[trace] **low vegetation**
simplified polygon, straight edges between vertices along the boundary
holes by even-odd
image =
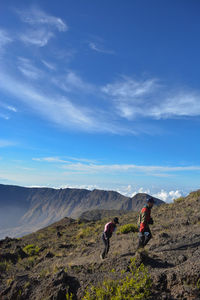
[[[116,279],[107,279],[103,281],[104,282],[95,286],[93,285],[88,288],[82,300],[97,300],[95,299],[104,300],[118,300],[139,299],[137,300],[147,299],[151,292],[151,280],[146,267],[142,264],[138,267],[136,266],[135,259],[131,259],[130,268],[130,274],[125,276],[124,278]],[[123,272],[120,273],[123,274]]]
[[[131,232],[135,233],[133,232],[138,232],[138,226],[135,224],[126,224],[124,225],[119,228],[119,232],[123,234],[126,234]]]
[[[23,250],[24,252],[30,256],[36,255],[38,254],[40,249],[37,245],[31,244],[27,245],[23,248]]]

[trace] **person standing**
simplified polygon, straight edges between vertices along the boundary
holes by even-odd
[[[153,198],[154,197],[151,197],[147,199],[147,203],[142,209],[140,212],[138,221],[139,231],[139,240],[137,249],[142,248],[144,248],[152,237],[151,230],[150,232],[149,224],[153,224],[153,220],[151,217],[151,210],[155,202]]]
[[[110,247],[110,239],[113,233],[116,229],[117,224],[119,224],[119,221],[117,217],[115,217],[112,221],[107,223],[105,226],[104,231],[102,235],[102,239],[104,244],[104,249],[102,253],[101,255],[100,253],[100,258],[103,259],[105,258],[109,251]]]

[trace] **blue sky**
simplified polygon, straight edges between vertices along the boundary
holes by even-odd
[[[199,84],[200,72],[199,62],[200,44],[200,21],[199,16],[200,2],[196,0],[189,1],[181,0],[166,1],[154,0],[108,0],[87,0],[83,1],[65,0],[16,1],[1,0],[0,8],[0,183],[27,186],[71,187],[108,189],[118,191],[125,195],[133,195],[138,192],[147,192],[167,201],[199,188],[200,164],[200,145],[199,141],[200,121],[200,88]]]

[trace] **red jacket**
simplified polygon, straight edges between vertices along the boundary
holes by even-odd
[[[143,207],[140,213],[138,223],[140,232],[144,232],[146,227],[147,228],[148,228],[148,224],[150,220],[151,216],[151,208],[147,205],[144,207]]]

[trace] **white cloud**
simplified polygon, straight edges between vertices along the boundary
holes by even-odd
[[[173,200],[182,196],[182,194],[179,190],[173,191],[166,191],[162,189],[161,191],[154,194],[153,195],[153,196],[162,200],[166,202],[172,202]]]
[[[151,106],[151,102],[148,98],[158,89],[158,84],[156,80],[152,79],[141,81],[137,81],[131,78],[123,76],[121,80],[116,82],[112,84],[108,84],[102,88],[102,92],[109,96],[113,101],[117,113],[122,117],[128,119],[132,119],[149,113],[146,111],[149,106]]]
[[[4,119],[5,120],[9,120],[11,116],[11,113],[16,113],[17,111],[17,110],[14,106],[10,105],[7,104],[7,103],[0,101],[0,106],[4,112],[0,112],[0,118]]]
[[[44,157],[42,158],[32,158],[32,160],[41,162],[45,161],[43,162],[58,163],[69,163],[69,161],[63,160],[57,157]]]
[[[67,157],[68,160],[62,159],[58,157],[43,157],[41,158],[32,158],[32,160],[41,162],[45,161],[46,162],[55,163],[53,162],[58,163],[71,163],[71,161],[75,161],[87,163],[87,164],[89,163],[93,163],[97,161],[95,160],[84,158]]]
[[[173,202],[173,200],[183,196],[183,194],[181,191],[177,190],[172,190],[167,191],[162,189],[156,193],[154,193],[148,188],[141,187],[137,189],[136,189],[130,185],[129,185],[125,187],[121,187],[121,188],[117,190],[117,192],[125,196],[129,197],[133,197],[137,194],[139,193],[143,193],[147,194],[164,201],[168,203]],[[112,188],[110,189],[98,186],[99,185],[63,185],[56,188],[72,188],[87,189],[91,190],[95,189],[112,190],[116,190]]]
[[[13,112],[17,112],[17,110],[14,106],[8,105],[7,104],[6,108],[11,111]]]
[[[42,28],[35,30],[27,30],[26,33],[21,34],[19,37],[24,43],[28,44],[32,44],[39,47],[44,47],[48,42],[54,35],[54,33],[49,31],[49,30]]]
[[[100,46],[93,42],[89,42],[89,45],[90,49],[91,49],[97,52],[101,53],[110,54],[114,54],[114,51],[108,50],[106,49],[102,46]]]
[[[80,107],[75,105],[70,102],[70,100],[64,97],[58,97],[48,96],[41,94],[34,89],[30,86],[12,79],[4,74],[0,74],[0,85],[2,89],[5,89],[27,105],[46,118],[52,121],[65,127],[75,126],[83,126],[87,129],[93,127],[93,122],[95,122],[89,112],[84,107]]]
[[[11,42],[12,42],[12,38],[8,35],[7,31],[6,31],[2,29],[0,29],[0,51],[3,49],[5,45]]]
[[[73,163],[71,164],[63,165],[64,170],[73,170],[73,171],[94,173],[99,172],[109,172],[107,173],[115,172],[139,172],[147,174],[151,174],[153,176],[159,176],[154,174],[155,171],[170,173],[179,172],[196,171],[200,171],[200,166],[148,166],[139,165],[127,164],[129,165],[123,164],[115,164],[107,165],[95,164]]]
[[[96,163],[97,161],[93,159],[82,158],[68,157],[68,159],[81,162],[90,163]]]
[[[165,98],[165,100],[157,107],[152,108],[151,112],[152,116],[154,116],[158,118],[162,118],[192,116],[196,116],[200,115],[200,93],[198,92],[192,92],[188,93],[186,90],[185,92],[181,92],[174,95],[172,93],[171,97]]]
[[[5,120],[9,120],[10,118],[10,116],[4,113],[0,113],[0,118],[1,118]]]
[[[142,101],[140,100],[135,97],[140,97],[151,93],[156,89],[157,85],[156,79],[152,79],[143,81],[138,81],[134,80],[131,78],[123,76],[121,81],[116,82],[112,84],[108,84],[102,88],[103,92],[118,99],[123,99],[129,102],[131,102],[131,101],[140,103]]]
[[[56,68],[53,64],[48,62],[44,60],[42,60],[42,62],[48,69],[52,70],[56,70]]]
[[[68,28],[64,21],[60,18],[49,15],[44,12],[38,8],[33,7],[32,9],[26,11],[22,11],[18,12],[23,22],[27,23],[31,25],[44,25],[51,26],[55,28],[60,31],[64,31],[63,32],[68,30]]]
[[[119,190],[118,188],[118,192],[128,197],[133,197],[137,194],[139,193],[143,193],[147,194],[164,201],[168,203],[172,202],[173,200],[182,196],[184,194],[179,190],[167,190],[169,191],[162,189],[160,190],[155,192],[153,188],[143,188],[145,187],[135,188],[134,186],[130,185],[126,186],[121,186]]]
[[[9,76],[6,76],[6,72],[2,72],[4,73],[0,73],[0,87],[16,97],[20,101],[31,108],[31,113],[34,112],[43,116],[43,118],[61,126],[64,128],[70,128],[72,129],[90,132],[101,132],[122,133],[125,129],[116,127],[111,123],[109,123],[105,120],[101,120],[97,114],[97,118],[93,109],[88,107],[81,106],[71,102],[68,98],[57,95],[56,96],[45,94],[40,93],[35,89],[31,86],[23,82],[18,81]]]
[[[19,57],[18,60],[18,68],[22,74],[29,78],[33,79],[37,79],[41,77],[42,75],[42,71],[35,67],[29,59],[21,57]]]
[[[67,188],[72,188],[81,189],[85,189],[89,190],[98,189],[98,186],[96,185],[89,185],[85,184],[81,185],[76,184],[74,185],[68,184],[70,185],[62,185],[58,187],[55,188],[64,188],[62,189]]]
[[[3,147],[7,147],[16,145],[16,143],[12,141],[0,139],[0,148]]]
[[[143,187],[137,188],[137,189],[130,184],[127,186],[121,186],[118,190],[119,193],[128,197],[133,197],[137,194],[139,193],[143,193],[150,194],[150,189],[144,188]]]
[[[116,112],[122,117],[129,120],[141,117],[144,118],[161,119],[161,118],[165,119],[170,118],[198,116],[200,115],[200,91],[174,90],[161,85],[158,80],[152,79],[141,81],[137,81],[127,77],[122,77],[122,79],[114,83],[105,85],[102,89],[103,94],[104,93],[112,99]]]
[[[62,76],[62,78],[55,78],[53,81],[57,86],[61,88],[65,91],[68,92],[73,91],[71,92],[83,91],[87,93],[93,92],[95,89],[95,87],[93,85],[86,82],[79,76],[74,72],[73,71],[69,71],[68,73]]]
[[[63,128],[88,132],[104,132],[116,134],[135,134],[134,130],[122,126],[115,123],[111,117],[111,115],[104,110],[100,111],[98,107],[93,103],[78,103],[74,96],[72,100],[67,97],[65,97],[61,94],[54,94],[50,91],[43,89],[42,82],[40,89],[34,87],[33,83],[29,84],[8,74],[3,67],[1,67],[0,74],[0,88],[12,95],[17,99],[22,102],[28,107],[31,108],[30,113],[33,114],[33,113],[41,115],[44,119],[60,126]],[[80,78],[71,75],[68,79],[69,85],[79,87],[84,89],[84,86]],[[28,68],[33,71],[32,76],[36,70],[26,66],[28,73]],[[47,76],[46,80],[50,80]],[[46,81],[44,86],[47,86]]]
[[[68,28],[64,21],[61,19],[47,14],[41,10],[37,8],[31,8],[30,10],[17,12],[20,16],[22,21],[29,24],[30,26],[31,27],[27,28],[25,32],[19,35],[19,38],[26,44],[31,44],[39,47],[43,47],[47,45],[50,39],[55,36],[54,32],[57,30],[61,32],[64,32],[68,30]]]

